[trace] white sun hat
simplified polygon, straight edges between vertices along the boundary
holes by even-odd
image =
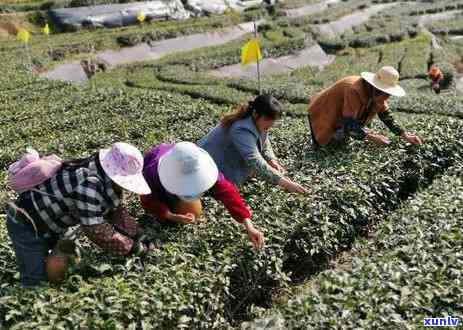
[[[399,79],[399,75],[398,71],[394,68],[390,66],[383,66],[376,74],[369,72],[362,72],[360,76],[373,86],[378,89],[384,92],[393,96],[401,97],[406,95],[406,93],[402,87],[398,85]]]
[[[122,142],[118,142],[113,144],[110,148],[99,150],[99,157],[100,163],[104,171],[109,178],[122,188],[141,195],[146,195],[151,193],[151,190],[146,182],[142,173],[143,167],[143,155],[137,148],[132,145]]]
[[[158,165],[158,171],[161,184],[167,191],[184,199],[192,199],[198,197],[212,187],[217,182],[219,171],[213,159],[207,152],[191,142],[176,143],[174,147],[160,158]]]

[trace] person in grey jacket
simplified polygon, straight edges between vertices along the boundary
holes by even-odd
[[[224,176],[238,186],[242,184],[250,178],[256,175],[275,185],[279,185],[289,192],[300,193],[307,192],[302,186],[285,177],[286,170],[281,165],[274,154],[268,134],[269,129],[280,119],[283,111],[280,103],[272,95],[260,95],[246,105],[241,105],[231,112],[224,115],[220,123],[198,142],[198,145],[209,153]]]

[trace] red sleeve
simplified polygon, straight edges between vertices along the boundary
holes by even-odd
[[[249,206],[245,202],[240,195],[235,185],[220,175],[218,180],[212,189],[212,196],[217,200],[222,202],[230,214],[234,219],[240,223],[244,222],[245,219],[251,218],[251,211]]]
[[[168,206],[164,203],[159,200],[153,192],[152,194],[148,195],[140,195],[140,198],[142,206],[147,212],[156,216],[160,219],[165,219],[166,215],[169,210]]]
[[[92,225],[88,226],[82,225],[83,231],[88,238],[94,243],[104,250],[118,255],[129,255],[131,251],[133,244],[134,243],[132,239],[116,231],[112,225],[108,223],[102,223],[104,224]]]

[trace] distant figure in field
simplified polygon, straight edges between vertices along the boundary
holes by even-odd
[[[256,248],[263,247],[264,235],[252,225],[251,218],[251,210],[241,197],[235,185],[224,177],[219,171],[214,161],[207,152],[190,142],[182,142],[174,144],[162,144],[154,146],[145,154],[143,174],[152,192],[148,195],[140,196],[142,205],[147,212],[156,216],[159,220],[176,223],[191,224],[198,222],[202,210],[201,197],[206,194],[223,203],[233,218],[244,226],[250,240]]]
[[[260,95],[247,104],[238,106],[235,110],[224,115],[219,124],[210,130],[208,134],[199,141],[198,145],[209,153],[216,163],[219,169],[228,180],[239,186],[254,176],[263,179],[272,184],[280,186],[289,192],[300,193],[306,193],[305,188],[285,177],[286,171],[278,161],[273,151],[269,136],[269,131],[281,117],[283,110],[281,104],[272,95]]]
[[[377,114],[382,121],[394,134],[399,136],[406,141],[413,144],[422,144],[421,138],[414,134],[405,131],[395,122],[388,107],[387,100],[391,95],[400,97],[405,95],[405,91],[399,85],[399,73],[392,67],[387,66],[382,68],[376,73],[364,72],[359,76],[351,76],[341,79],[312,98],[308,108],[311,133],[314,147],[324,146],[331,142],[343,143],[350,137],[359,140],[367,140],[379,145],[387,145],[391,142],[387,137],[373,132],[365,128]]]
[[[441,88],[440,84],[441,82],[444,78],[444,76],[442,72],[439,68],[439,67],[434,64],[430,67],[430,68],[428,72],[428,76],[431,80],[431,87],[436,94],[440,94]]]

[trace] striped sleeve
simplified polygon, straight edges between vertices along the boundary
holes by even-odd
[[[81,224],[87,226],[102,224],[106,222],[103,217],[105,211],[102,206],[105,205],[104,196],[104,183],[100,181],[100,179],[96,177],[88,177],[76,187],[73,193],[73,198],[76,210],[76,215],[79,219]]]

